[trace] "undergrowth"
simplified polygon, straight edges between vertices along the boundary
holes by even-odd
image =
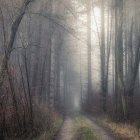
[[[102,125],[110,129],[116,136],[117,137],[120,139],[125,140],[140,140],[140,135],[139,130],[136,125],[137,124],[139,123],[133,124],[129,122],[120,122],[114,121],[111,119],[109,118],[111,117],[104,116],[104,118],[97,118],[97,121]]]

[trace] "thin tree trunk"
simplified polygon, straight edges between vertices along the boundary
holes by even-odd
[[[25,53],[24,51],[25,55],[24,53],[25,68],[26,74],[27,84],[28,94],[29,98],[30,112],[30,118],[31,130],[33,127],[33,113],[32,100],[31,92],[30,87],[29,76],[27,62],[27,58],[26,47],[25,49]]]
[[[87,59],[88,63],[88,87],[87,91],[88,89],[87,94],[87,101],[88,105],[87,103],[88,106],[91,104],[92,100],[91,101],[92,97],[92,80],[91,65],[91,50],[92,52],[91,47],[91,0],[87,0],[87,39],[88,53],[87,52],[88,56],[87,57],[88,61]]]
[[[24,15],[27,8],[31,1],[34,1],[32,0],[25,0],[21,8],[20,9],[19,13],[18,14],[18,15],[13,23],[11,28],[11,32],[10,39],[8,43],[4,57],[2,61],[0,73],[0,93],[2,89],[2,87],[6,73],[6,69],[8,64],[8,62],[10,58],[11,52],[12,52],[15,39],[18,29]]]

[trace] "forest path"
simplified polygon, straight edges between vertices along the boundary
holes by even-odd
[[[75,134],[74,130],[75,132],[75,128],[74,123],[71,117],[67,117],[65,120],[60,132],[59,136],[58,136],[57,140],[72,140]]]
[[[80,115],[82,114],[74,116],[68,117],[66,118],[59,134],[57,140],[115,140],[115,138],[114,138],[103,128],[97,124],[94,120],[94,119],[91,120],[90,118],[84,115]],[[77,131],[79,134],[79,129],[81,132],[80,131],[81,135],[81,136],[76,137]],[[95,138],[90,136],[92,136],[93,135],[89,133],[94,133],[92,134],[96,137]]]
[[[87,122],[91,127],[96,136],[97,136],[98,140],[117,140],[112,136],[111,135],[111,134],[104,129],[106,128],[104,128],[97,124],[97,123],[94,118],[91,118],[91,119],[85,116],[84,117]]]

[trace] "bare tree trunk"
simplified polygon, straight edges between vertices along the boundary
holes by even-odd
[[[88,56],[87,55],[88,63],[88,82],[87,97],[87,102],[88,104],[86,105],[90,105],[92,101],[92,80],[91,65],[91,50],[92,52],[91,47],[91,0],[87,0],[87,39],[88,53],[87,52]]]
[[[6,71],[7,69],[7,73],[8,77],[11,90],[11,92],[13,100],[13,104],[15,108],[16,115],[17,125],[18,123],[18,128],[20,131],[21,132],[20,118],[19,116],[18,109],[18,104],[16,98],[16,94],[14,86],[12,79],[11,73],[9,72],[8,65]]]
[[[104,0],[102,0],[101,3],[101,43],[100,50],[101,64],[101,92],[103,93],[101,93],[103,97],[103,103],[102,107],[104,112],[106,112],[106,98],[107,94],[105,82],[106,64],[105,66],[106,61],[106,57],[105,46],[105,35],[104,22],[105,24],[104,6],[105,2],[104,4]]]
[[[33,113],[32,100],[31,92],[30,87],[29,75],[28,71],[27,60],[27,56],[26,49],[25,47],[25,52],[24,56],[25,66],[26,75],[27,83],[28,94],[29,98],[30,112],[30,119],[31,129],[32,129],[34,124],[33,123]]]
[[[42,23],[41,19],[40,19],[38,27],[38,33],[36,33],[40,36],[37,36],[36,41],[37,46],[36,47],[35,52],[35,56],[33,70],[32,85],[34,87],[34,91],[33,89],[32,94],[34,94],[35,97],[38,98],[38,92],[40,92],[38,89],[39,77],[38,79],[39,75],[39,70],[40,62],[39,64],[40,60],[40,55],[41,41],[42,27]]]
[[[6,48],[5,54],[3,59],[2,61],[0,73],[0,93],[2,88],[2,87],[6,73],[6,68],[8,64],[8,62],[10,58],[10,57],[13,47],[15,39],[18,29],[19,26],[21,22],[27,8],[30,3],[31,2],[34,0],[25,0],[21,8],[20,9],[20,10],[15,20],[12,25],[11,30],[10,40],[9,41],[7,46],[5,46]]]
[[[57,63],[56,66],[57,66],[56,71],[56,106],[59,110],[60,108],[60,70],[61,72],[60,67],[61,67],[60,64],[61,58],[60,60],[61,56],[61,48],[58,48],[57,52],[55,53],[57,53],[56,62]],[[60,44],[59,43],[59,45],[60,45]]]
[[[81,68],[82,64],[82,60],[81,51],[81,46],[80,49],[80,92],[81,100],[80,98],[81,102],[81,107],[83,107],[83,92],[82,79],[82,66]]]

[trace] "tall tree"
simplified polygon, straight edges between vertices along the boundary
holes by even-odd
[[[92,52],[91,46],[92,48],[91,41],[91,0],[87,0],[87,41],[88,51],[87,55],[88,53],[87,59],[88,57],[87,63],[88,61],[88,83],[87,87],[88,85],[87,94],[87,103],[90,105],[92,101],[91,102],[92,94],[92,75],[91,66],[92,68],[91,63],[92,63],[91,60],[91,52],[92,54],[91,50]]]
[[[13,47],[15,40],[18,29],[21,22],[28,6],[33,0],[24,0],[24,1],[20,9],[18,14],[15,19],[11,27],[11,33],[9,41],[7,44],[8,44],[8,45],[4,47],[8,49],[5,50],[5,54],[2,61],[0,73],[0,90],[1,90],[4,80],[6,74],[6,70],[8,63],[8,62],[10,58],[11,53],[13,49]]]

